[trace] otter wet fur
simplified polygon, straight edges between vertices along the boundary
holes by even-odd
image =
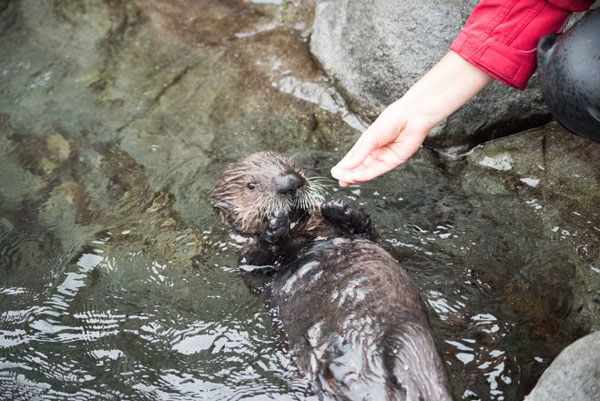
[[[271,266],[271,269],[260,269],[268,302],[276,309],[296,361],[312,381],[320,399],[373,401],[390,400],[438,401],[452,399],[446,372],[434,340],[418,288],[403,268],[385,251],[373,242],[375,235],[369,216],[339,200],[324,202],[323,191],[318,179],[310,179],[285,156],[270,152],[258,152],[229,165],[223,173],[213,194],[213,204],[222,221],[239,233],[251,238],[240,254],[240,263],[255,266]]]

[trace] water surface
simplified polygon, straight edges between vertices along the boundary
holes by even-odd
[[[214,218],[208,198],[225,163],[255,150],[272,149],[291,155],[313,175],[325,176],[364,125],[349,109],[309,56],[306,43],[309,12],[274,2],[130,2],[124,3],[14,1],[0,4],[0,238],[0,394],[3,399],[68,399],[317,400],[295,367],[273,314],[244,283],[236,266],[238,241]],[[447,161],[427,149],[399,170],[367,185],[341,190],[331,181],[330,195],[362,206],[372,215],[380,234],[380,243],[409,271],[423,291],[432,324],[450,373],[458,400],[519,400],[525,395],[551,360],[574,336],[560,325],[569,310],[569,257],[555,245],[561,236],[550,236],[535,211],[536,204],[508,196],[470,196],[462,190],[463,161]],[[551,294],[551,304],[539,302],[541,292]],[[551,272],[547,281],[538,282],[539,272]]]

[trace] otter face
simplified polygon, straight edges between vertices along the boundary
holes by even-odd
[[[250,155],[239,161],[229,164],[218,181],[213,196],[213,205],[222,221],[242,234],[256,236],[264,230],[268,219],[276,210],[283,210],[287,212],[294,210],[304,210],[310,213],[317,208],[323,200],[322,192],[324,188],[314,180],[308,179],[301,170],[297,169],[290,160],[281,154],[270,152],[259,152]]]

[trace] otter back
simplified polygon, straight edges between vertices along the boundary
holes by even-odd
[[[274,276],[271,295],[298,362],[308,373],[325,398],[339,400],[449,400],[448,381],[432,336],[418,289],[410,277],[389,254],[369,240],[337,238],[332,240],[316,241],[306,248],[294,262],[284,267]]]

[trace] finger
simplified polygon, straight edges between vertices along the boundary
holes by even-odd
[[[331,176],[341,182],[347,181],[347,177],[350,172],[349,170],[342,169],[336,166],[334,166],[330,171]]]
[[[338,179],[341,187],[343,187],[358,183],[353,176],[355,171],[360,171],[364,170],[368,168],[374,164],[381,162],[369,154],[363,162],[363,163],[351,170],[332,169],[332,173],[334,173],[334,177]],[[377,149],[372,153],[379,153]]]
[[[343,169],[336,167],[332,168],[331,172],[333,177],[339,180],[341,186],[346,186],[354,182],[352,176],[355,171],[363,170],[375,163],[377,163],[380,161],[372,157],[371,155],[367,155],[365,159],[361,164],[357,166],[352,169]],[[341,183],[345,183],[347,185],[342,185]],[[373,153],[377,152],[376,149]]]
[[[368,168],[374,164],[379,163],[380,151],[380,149],[377,149],[371,153],[365,160],[362,164],[358,166],[354,169],[351,171],[356,171]]]
[[[377,149],[373,151],[370,155],[368,155],[362,163],[351,170],[344,170],[343,175],[348,177],[352,176],[356,172],[363,171],[367,169],[372,167],[373,165],[381,163],[382,151],[388,150],[385,148],[383,149]]]
[[[341,182],[349,183],[348,175],[351,170],[356,168],[362,164],[368,155],[371,148],[364,145],[366,141],[359,139],[351,150],[336,166],[332,167],[330,174]]]
[[[386,146],[386,147],[378,149],[367,158],[364,163],[347,173],[347,177],[353,181],[351,182],[366,182],[380,175],[388,172],[400,165],[405,161],[398,158],[391,148]]]
[[[365,131],[347,154],[335,167],[348,170],[360,165],[369,154],[377,145],[374,136],[375,135],[373,125]]]
[[[407,155],[405,149],[395,144],[393,145],[389,145],[384,148],[378,156],[378,160],[383,163],[391,170],[406,162],[413,152]]]
[[[393,110],[389,106],[362,135],[350,151],[337,165],[337,167],[348,170],[353,169],[363,163],[366,157],[370,154],[377,151],[387,144],[395,142],[402,131],[406,130],[407,120],[393,117]]]
[[[354,172],[365,170],[376,164],[383,163],[391,170],[406,162],[420,147],[420,142],[416,142],[415,144],[407,143],[405,144],[406,141],[399,141],[398,143],[394,143],[374,150],[365,160],[363,163],[351,171]]]
[[[361,183],[369,181],[385,173],[389,172],[392,168],[382,162],[378,162],[380,163],[375,163],[363,169],[353,172],[350,176],[353,183]]]

